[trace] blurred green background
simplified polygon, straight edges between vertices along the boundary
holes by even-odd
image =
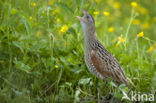
[[[86,103],[94,103],[104,97],[108,92],[110,90],[113,96],[112,102],[116,102],[122,99],[123,95],[120,91],[124,92],[128,95],[128,91],[131,90],[137,92],[149,94],[153,93],[154,95],[156,88],[156,10],[156,0],[89,0],[1,0],[0,3],[0,102],[3,103],[79,103],[77,102]],[[98,79],[89,72],[84,61],[84,54],[83,31],[79,21],[74,17],[83,15],[81,11],[82,7],[95,17],[97,37],[106,48],[117,58],[131,83],[129,87],[122,85],[118,88],[114,88],[115,86],[114,82],[109,82],[105,87],[102,81]],[[132,102],[125,99],[124,102]]]

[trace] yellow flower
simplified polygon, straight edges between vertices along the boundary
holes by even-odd
[[[100,0],[96,0],[96,2],[100,2]]]
[[[32,6],[35,7],[36,7],[36,3],[33,3]]]
[[[126,39],[121,37],[122,36],[118,37],[118,40],[122,43],[124,43]]]
[[[141,32],[137,34],[137,37],[143,37],[144,33],[142,32]]]
[[[58,17],[56,21],[59,23],[60,21],[60,19]]]
[[[156,22],[156,17],[155,18],[154,16],[153,21]]]
[[[62,26],[61,30],[62,32],[66,32],[68,30],[68,26],[67,25],[63,25],[65,26]]]
[[[114,27],[109,27],[108,30],[110,32],[114,32]]]
[[[131,1],[131,6],[133,7],[137,7],[138,3],[137,5],[137,2],[133,1],[132,3]]]
[[[49,4],[52,5],[53,5],[55,0],[49,0]]]
[[[58,69],[58,65],[55,65],[55,68]]]
[[[132,23],[135,25],[139,25],[140,24],[140,20],[138,19],[134,19]]]
[[[29,19],[32,20],[32,16],[30,16]]]
[[[40,37],[41,33],[39,30],[36,35],[38,37]]]
[[[109,12],[105,11],[104,14],[105,16],[109,16],[111,14]]]
[[[146,8],[142,7],[140,7],[139,10],[141,14],[148,14],[148,10]]]
[[[114,4],[114,8],[117,9],[121,8],[120,7],[120,3],[116,2]]]
[[[145,23],[140,26],[144,29],[146,29],[150,28],[150,26],[148,22]]]
[[[53,15],[54,15],[60,12],[61,10],[58,8],[57,8],[53,11]]]
[[[94,11],[93,14],[95,15],[99,15],[99,12],[98,11]]]
[[[147,51],[147,53],[149,53],[153,51],[153,47],[151,46]]]
[[[61,34],[65,32],[69,29],[67,25],[63,25],[65,26],[62,26],[59,32],[59,34]]]
[[[126,40],[126,39],[120,36],[118,38],[118,42],[116,44],[117,47],[120,43],[124,43]]]

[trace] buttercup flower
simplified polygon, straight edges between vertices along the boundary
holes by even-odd
[[[148,14],[148,10],[146,8],[142,7],[139,8],[140,13],[146,15],[144,14]]]
[[[39,30],[36,35],[38,37],[40,37],[41,33]]]
[[[118,38],[118,42],[116,44],[117,47],[120,43],[124,43],[126,40],[126,39],[120,36]]]
[[[154,45],[156,48],[156,43]]]
[[[99,12],[98,11],[94,11],[93,14],[95,15],[99,15]]]
[[[55,68],[58,69],[58,65],[55,65]]]
[[[151,53],[153,50],[153,46],[151,46],[147,51],[147,53]]]
[[[155,18],[154,16],[153,21],[156,22],[156,17]]]
[[[114,8],[117,9],[121,8],[120,7],[120,3],[116,2],[114,4]]]
[[[124,43],[126,39],[121,37],[122,36],[118,37],[118,40],[122,43]]]
[[[62,26],[59,32],[59,34],[61,34],[65,32],[69,29],[67,25],[63,25],[65,26]]]
[[[109,12],[105,11],[104,14],[105,16],[109,16],[111,14]]]
[[[142,32],[141,32],[137,34],[137,37],[143,37],[144,33]]]
[[[114,27],[109,27],[108,30],[110,32],[114,32]]]
[[[134,19],[132,23],[135,25],[139,25],[140,24],[140,20],[138,19]]]
[[[60,19],[58,17],[56,21],[57,21],[58,24],[60,21]]]
[[[36,3],[33,3],[32,6],[35,7],[36,7]]]
[[[150,25],[147,21],[146,23],[144,23],[140,26],[144,29],[146,29],[150,28]]]
[[[137,2],[133,1],[132,3],[131,1],[131,6],[133,7],[137,7],[138,3],[137,5]]]
[[[29,19],[32,20],[32,16],[30,16]]]
[[[57,8],[53,11],[53,15],[58,14],[56,13],[60,13],[60,9],[58,8]]]
[[[100,2],[100,0],[96,0],[96,2]]]
[[[52,5],[54,4],[55,0],[49,0],[49,4]]]

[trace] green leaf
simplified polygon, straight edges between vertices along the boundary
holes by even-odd
[[[122,90],[127,86],[125,84],[121,84],[119,87],[120,90]]]
[[[17,58],[14,58],[14,61],[13,61],[18,69],[23,71],[27,73],[32,73],[30,72],[31,68],[30,66],[25,64],[21,61],[17,61]]]
[[[68,31],[73,34],[74,37],[77,38],[77,35],[74,28],[69,28],[69,30]]]
[[[92,78],[83,78],[85,79],[80,79],[79,82],[79,84],[81,84],[85,85],[89,83],[91,79]]]
[[[27,20],[26,21],[25,17],[23,17],[23,22],[24,22],[27,33],[30,34],[31,33],[31,29],[29,24]]]
[[[60,57],[60,60],[66,65],[68,65],[68,63],[66,59],[62,57]]]
[[[69,87],[73,86],[72,85],[72,83],[70,82],[65,82],[65,85]]]
[[[69,13],[73,13],[72,14],[74,13],[72,9],[68,7],[68,5],[61,3],[56,3],[56,6],[62,7],[61,8]]]
[[[24,51],[21,45],[19,45],[21,44],[15,41],[13,41],[13,45],[20,49],[23,54],[24,52]]]
[[[113,82],[111,80],[110,84],[111,86],[116,87],[118,86]]]
[[[77,103],[80,99],[79,94],[80,96],[80,90],[76,90],[75,94],[75,98],[74,96],[75,100],[74,103]]]
[[[84,0],[81,0],[80,3],[80,8],[82,8],[84,4]]]
[[[156,73],[155,71],[154,76],[152,82],[153,87],[156,87]]]
[[[13,16],[9,21],[9,25],[12,26],[12,25],[18,17],[19,15],[19,13],[14,14]]]

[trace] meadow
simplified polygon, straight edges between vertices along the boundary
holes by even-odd
[[[131,103],[135,102],[130,99],[130,91],[141,94],[155,94],[156,90],[156,11],[156,0],[0,0],[0,103],[103,103],[107,101],[106,96],[109,91],[113,97],[110,99],[110,103],[118,103],[122,101],[125,103]],[[81,9],[88,11],[95,18],[96,26],[96,34],[99,40],[111,54],[116,57],[129,79],[130,84],[127,88],[124,84],[117,87],[111,80],[104,86],[103,82],[90,73],[85,64],[84,57],[84,37],[82,28],[79,21],[74,16],[83,16]],[[147,102],[146,100],[142,100],[141,103]],[[156,101],[156,96],[153,102]]]

